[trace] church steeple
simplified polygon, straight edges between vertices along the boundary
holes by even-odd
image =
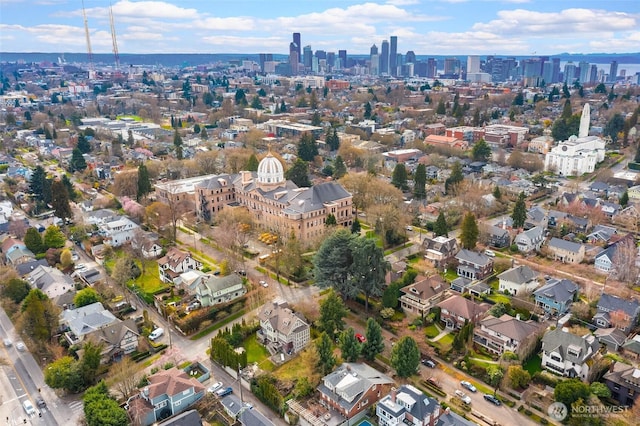
[[[578,137],[581,138],[587,137],[589,133],[590,121],[590,107],[589,103],[586,103],[583,108],[582,114],[581,116],[579,130]]]

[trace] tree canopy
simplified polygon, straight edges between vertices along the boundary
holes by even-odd
[[[318,148],[316,143],[315,138],[311,133],[305,132],[301,137],[299,142],[298,149],[298,157],[303,160],[308,162],[313,161],[318,154]]]
[[[477,222],[475,216],[472,212],[467,212],[464,217],[462,222],[460,238],[461,242],[463,248],[471,250],[475,248],[478,239],[479,233]]]
[[[391,358],[390,362],[393,368],[395,368],[398,376],[404,378],[411,376],[417,372],[420,360],[420,351],[416,342],[411,336],[404,336],[399,339],[392,349]]]
[[[414,197],[418,199],[426,199],[426,166],[423,164],[419,164],[416,169],[414,176]]]
[[[366,339],[362,347],[361,352],[365,359],[369,361],[373,361],[377,355],[381,353],[384,349],[384,344],[381,327],[373,317],[368,317],[365,335]]]
[[[344,330],[345,324],[344,319],[348,313],[348,311],[341,298],[334,291],[330,291],[325,299],[320,304],[320,317],[318,321],[318,328],[328,335],[333,340],[337,334]]]
[[[299,187],[311,187],[311,182],[309,178],[309,174],[308,163],[299,157],[295,162],[292,167],[288,169],[285,173],[285,178],[292,181]]]
[[[492,154],[491,149],[484,139],[480,139],[478,142],[473,145],[472,152],[472,158],[477,161],[481,161],[486,162],[490,159]]]
[[[405,165],[401,163],[397,163],[393,171],[391,183],[397,188],[403,191],[408,190],[407,179],[407,171]]]
[[[345,361],[350,362],[356,362],[359,356],[361,348],[359,343],[355,335],[355,330],[351,327],[341,333],[340,338],[340,348],[342,353],[342,357]]]
[[[88,167],[82,153],[78,147],[75,147],[72,152],[72,156],[69,164],[69,168],[70,172],[83,171]]]
[[[526,220],[526,216],[527,210],[526,212],[525,196],[524,192],[521,192],[518,197],[517,201],[516,201],[512,215],[513,223],[513,228],[522,228]]]

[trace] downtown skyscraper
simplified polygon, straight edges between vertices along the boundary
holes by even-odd
[[[390,39],[389,63],[389,74],[392,76],[397,76],[397,36],[391,36]]]
[[[380,67],[379,68],[381,74],[389,74],[389,42],[386,40],[382,40],[381,51],[379,63]]]

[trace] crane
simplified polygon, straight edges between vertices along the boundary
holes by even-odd
[[[89,64],[89,70],[93,72],[93,57],[90,39],[90,36],[88,24],[86,12],[84,4],[84,0],[82,0],[82,9],[84,22],[86,41],[87,45],[87,49]]]
[[[117,42],[115,27],[113,15],[113,12],[111,2],[110,4],[109,11],[110,23],[110,27],[112,39],[113,51],[115,59],[115,66],[116,70],[118,70],[120,66],[120,62],[118,49]]]

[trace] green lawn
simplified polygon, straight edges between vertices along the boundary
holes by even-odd
[[[259,343],[255,334],[251,334],[242,344],[247,352],[247,359],[248,363],[257,363],[259,367],[263,370],[268,371],[272,371],[275,367],[273,363],[269,359],[269,353],[264,346]]]
[[[429,338],[433,338],[439,334],[440,330],[435,324],[431,324],[424,329],[425,336]]]
[[[532,356],[524,363],[523,364],[523,369],[529,372],[532,377],[536,372],[542,371],[541,364],[541,357],[537,354],[536,354]]]
[[[443,354],[447,352],[451,349],[453,343],[454,337],[455,336],[451,333],[445,335],[437,341],[432,343],[432,344],[436,345],[440,347],[440,353]]]
[[[309,354],[304,353],[311,349],[307,349],[289,361],[280,366],[273,371],[274,376],[283,381],[293,381],[303,377],[311,377],[314,373],[315,364],[311,363]]]
[[[454,280],[458,277],[456,270],[452,270],[448,269],[447,270],[444,276],[444,277],[447,282],[450,282]]]
[[[150,294],[154,294],[165,288],[169,288],[167,284],[160,280],[158,270],[157,262],[154,260],[145,260],[145,266],[144,273],[138,278],[134,282],[135,286],[141,288],[143,292]]]
[[[511,303],[511,299],[507,296],[503,294],[495,293],[488,296],[488,299],[493,301],[496,303],[510,304]]]

